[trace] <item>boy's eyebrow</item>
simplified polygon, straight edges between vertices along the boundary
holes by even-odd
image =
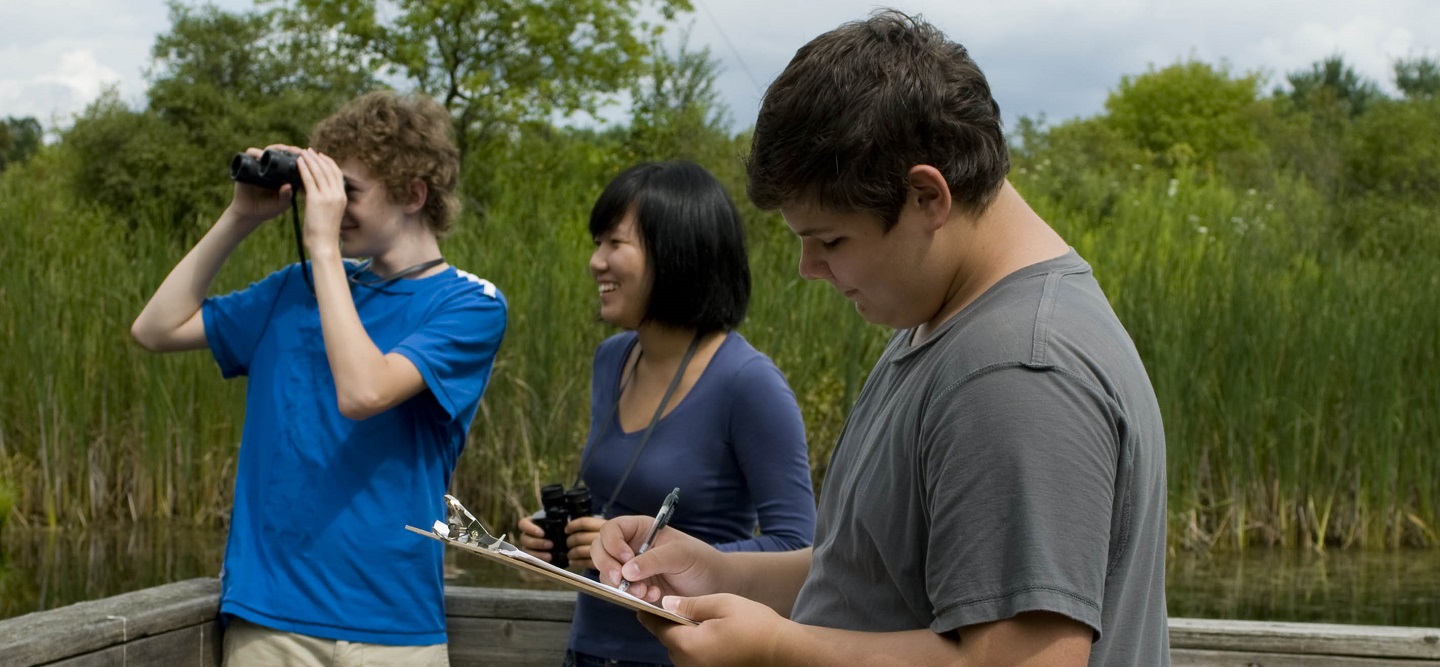
[[[798,230],[793,227],[790,229],[794,235],[801,237],[811,237],[821,235],[834,233],[833,226],[818,225],[817,226],[806,228],[802,230]]]
[[[794,236],[803,237],[811,237],[824,234],[831,234],[836,233],[836,226],[833,220],[828,220],[823,216],[808,216],[814,218],[810,224],[802,228],[797,226],[793,221],[791,217],[784,215],[783,210],[780,215]]]

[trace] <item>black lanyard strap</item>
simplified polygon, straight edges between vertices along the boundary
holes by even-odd
[[[697,349],[703,333],[697,332],[683,357],[677,370],[654,413],[618,482],[599,515],[609,517],[609,512],[650,438],[654,429],[663,415],[668,402],[680,383],[687,367]],[[628,379],[621,384],[617,394],[616,400],[609,417],[602,426],[601,437],[595,439],[594,443],[598,446],[608,432],[611,424],[618,419],[619,404],[628,383]],[[583,473],[587,466],[589,457],[582,464],[574,486],[580,486],[583,482]],[[634,364],[638,370],[639,356]],[[639,353],[643,354],[643,347]]]

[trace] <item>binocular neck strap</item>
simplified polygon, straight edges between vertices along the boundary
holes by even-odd
[[[292,190],[291,195],[292,225],[296,241],[297,251],[302,275],[313,297],[315,294],[314,284],[309,268],[303,241],[303,235],[298,208],[298,195]]]
[[[620,478],[615,487],[614,491],[601,510],[601,516],[608,517],[610,510],[649,440],[655,427],[664,414],[666,406],[680,383],[689,364],[697,349],[703,334],[697,331],[682,359],[676,372],[665,392]],[[602,427],[601,436],[607,435],[611,424],[618,419],[619,404],[625,388],[628,384],[628,380],[620,386],[609,418]],[[583,462],[575,486],[582,484],[585,462]],[[598,445],[602,438],[597,438],[594,442]],[[642,349],[638,354],[644,354]],[[636,366],[639,360],[637,355]]]

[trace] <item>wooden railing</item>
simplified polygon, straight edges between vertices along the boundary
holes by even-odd
[[[0,666],[57,665],[77,667],[161,665],[165,667],[214,667],[220,664],[220,629],[216,619],[219,591],[218,579],[195,579],[0,621]],[[1175,667],[1397,667],[1440,666],[1440,629],[1191,619],[1173,618],[1170,622],[1172,657]],[[446,592],[451,665],[462,667],[475,665],[558,666],[563,655],[576,594],[567,592],[463,587],[448,587]]]
[[[220,664],[219,626],[216,619],[219,593],[219,579],[203,578],[189,580],[0,621],[0,666],[54,664],[69,667],[162,665],[166,667],[215,666]]]

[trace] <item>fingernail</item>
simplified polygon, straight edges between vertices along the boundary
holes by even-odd
[[[677,612],[681,598],[677,596],[664,596],[661,601],[663,608],[668,611]]]

